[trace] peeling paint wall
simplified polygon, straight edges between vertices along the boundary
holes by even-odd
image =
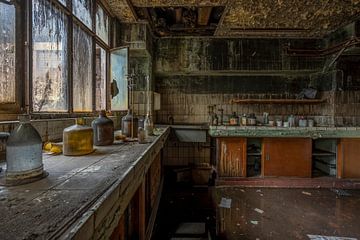
[[[238,115],[254,113],[259,117],[265,112],[269,112],[272,118],[282,117],[286,119],[288,115],[304,115],[315,119],[316,125],[334,125],[334,116],[333,91],[337,75],[336,71],[321,73],[327,59],[320,57],[308,57],[290,56],[285,53],[285,47],[290,46],[294,48],[313,49],[320,49],[324,47],[324,41],[315,39],[305,40],[264,39],[207,39],[203,38],[187,39],[161,39],[157,41],[155,58],[156,90],[161,93],[161,109],[157,114],[158,122],[166,123],[170,114],[174,119],[174,123],[207,123],[207,105],[217,105],[217,109],[222,108],[227,116],[235,111]],[[229,104],[230,100],[234,98],[244,99],[249,98],[263,99],[276,98],[295,98],[300,91],[309,86],[317,88],[320,96],[327,99],[325,103],[314,105],[271,105],[259,104],[249,105]]]

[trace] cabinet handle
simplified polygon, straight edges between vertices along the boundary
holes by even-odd
[[[265,157],[265,158],[268,162],[270,159],[270,155],[267,153]]]

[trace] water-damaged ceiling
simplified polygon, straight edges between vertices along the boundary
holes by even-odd
[[[196,36],[202,35],[209,36],[269,37],[321,37],[335,30],[340,27],[360,18],[360,0],[108,0],[111,8],[115,16],[121,21],[125,22],[148,21],[155,34],[161,37],[185,35]]]

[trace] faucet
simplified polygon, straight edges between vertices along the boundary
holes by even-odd
[[[171,113],[169,114],[168,115],[168,123],[169,125],[173,125],[174,123],[174,119]]]

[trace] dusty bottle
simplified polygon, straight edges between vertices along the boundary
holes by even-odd
[[[63,134],[63,154],[69,156],[75,156],[88,154],[92,152],[93,152],[93,129],[90,127],[85,125],[84,119],[82,118],[77,118],[76,120],[76,124],[74,125],[64,129]]]
[[[235,111],[234,113],[233,111],[233,115],[230,117],[229,124],[232,125],[238,125],[238,118]]]
[[[35,128],[31,125],[30,121],[30,117],[27,115],[21,115],[19,118],[20,122],[19,126],[12,132],[7,141],[6,150],[7,169],[6,170],[6,181],[14,181],[35,178],[43,174],[42,147],[42,140],[39,134]]]
[[[147,137],[153,135],[153,123],[151,118],[149,114],[147,114],[145,119],[144,124],[145,136]]]
[[[146,143],[145,136],[145,130],[141,127],[139,127],[138,130],[138,142],[142,144],[142,143]]]
[[[91,126],[92,124],[94,139],[94,145],[99,146],[110,145],[113,143],[114,139],[114,125],[113,121],[106,116],[106,112],[105,110],[101,110],[99,114],[99,117],[93,121],[92,122]]]
[[[134,138],[137,136],[138,124],[138,118],[134,116],[133,115],[131,110],[129,108],[127,115],[122,118],[122,134],[128,137],[130,137]]]

